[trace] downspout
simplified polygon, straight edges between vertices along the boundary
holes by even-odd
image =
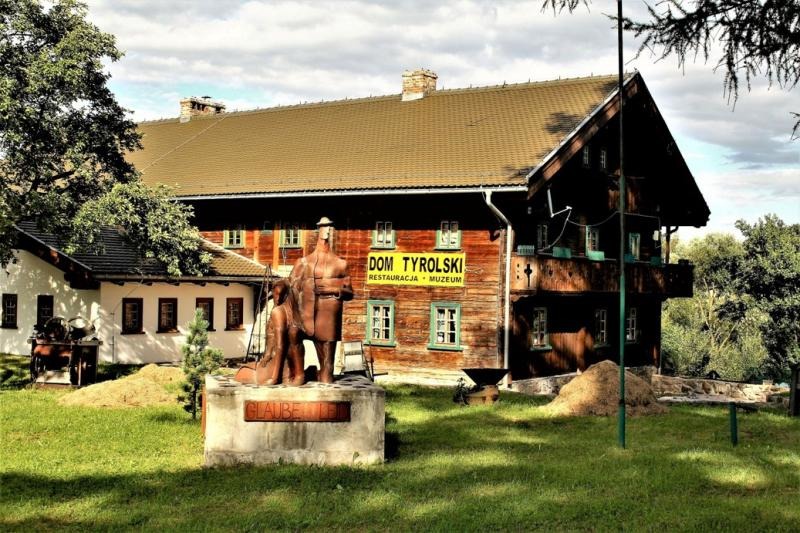
[[[503,364],[504,368],[509,369],[510,316],[510,288],[511,266],[512,238],[512,225],[509,219],[491,202],[492,191],[484,191],[484,197],[486,204],[499,220],[506,225],[505,275],[504,290],[504,328],[503,351]],[[507,373],[503,379],[505,387],[510,388],[510,380]]]

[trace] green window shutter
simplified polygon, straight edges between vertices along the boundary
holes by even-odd
[[[441,350],[462,351],[463,349],[460,344],[461,318],[461,305],[456,302],[432,302],[430,309],[430,326],[429,349]]]

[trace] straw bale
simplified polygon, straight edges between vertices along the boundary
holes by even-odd
[[[135,407],[159,405],[168,405],[176,403],[176,395],[168,391],[166,386],[182,382],[184,375],[180,369],[173,367],[164,367],[152,364],[144,367],[137,373],[120,379],[98,383],[71,392],[59,398],[59,404],[99,407]]]
[[[557,397],[543,409],[550,413],[559,416],[587,416],[591,415],[608,416],[617,414],[619,398],[619,366],[611,361],[603,361],[594,365],[562,387]],[[667,413],[667,408],[658,403],[649,383],[626,370],[625,375],[625,391],[626,413],[630,415],[643,415]]]

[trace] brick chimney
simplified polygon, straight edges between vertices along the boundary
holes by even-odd
[[[215,115],[225,112],[225,105],[221,102],[212,100],[211,96],[204,96],[200,97],[191,97],[180,99],[180,122],[188,122],[194,116]]]
[[[412,71],[407,70],[403,72],[402,77],[403,84],[402,91],[402,101],[408,101],[420,99],[436,90],[436,81],[438,77],[434,72],[426,69],[416,69]]]

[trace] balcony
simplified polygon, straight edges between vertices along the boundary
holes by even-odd
[[[517,294],[533,294],[541,292],[568,293],[592,292],[599,293],[617,292],[619,287],[619,270],[617,261],[595,261],[584,258],[557,258],[543,255],[533,256],[515,256],[512,259],[511,291]],[[671,264],[660,266],[636,262],[638,263],[626,263],[626,292],[638,294],[649,294],[667,297],[692,297],[693,266],[689,264]]]

